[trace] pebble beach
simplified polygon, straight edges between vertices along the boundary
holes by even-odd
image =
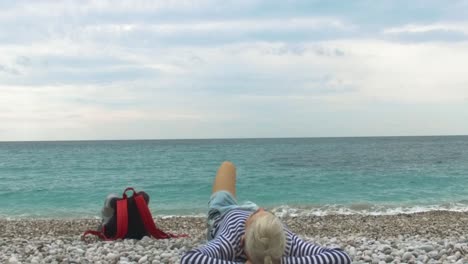
[[[340,247],[348,253],[355,263],[468,263],[468,213],[462,212],[433,211],[423,213],[373,216],[367,215],[287,216],[282,217],[283,222],[292,230],[307,240],[320,245],[330,247]],[[95,229],[100,221],[96,219],[0,219],[0,263],[162,263],[178,263],[182,254],[186,251],[206,243],[206,226],[205,219],[201,217],[163,217],[154,219],[158,226],[165,231],[190,234],[189,238],[165,240],[156,240],[146,237],[141,240],[98,241],[92,236],[83,241],[80,236],[86,229]]]

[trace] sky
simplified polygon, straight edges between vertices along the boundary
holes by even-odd
[[[373,0],[340,1],[296,0],[232,0],[84,1],[0,1],[0,141],[134,139],[306,137],[450,135],[468,135],[468,0],[439,1]]]

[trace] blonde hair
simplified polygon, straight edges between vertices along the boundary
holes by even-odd
[[[286,238],[282,222],[274,215],[269,213],[256,217],[246,230],[245,237],[245,250],[253,264],[268,264],[281,263],[281,258],[285,250],[286,244]]]

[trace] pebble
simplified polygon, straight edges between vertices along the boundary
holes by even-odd
[[[148,260],[148,256],[146,254],[145,256],[140,258],[138,261],[139,264],[144,263]]]
[[[429,245],[424,245],[420,247],[420,249],[426,251],[424,252],[429,252],[434,250],[433,246]]]
[[[106,255],[106,259],[110,261],[113,261],[119,257],[117,254],[109,253]]]
[[[405,252],[402,256],[402,258],[403,260],[408,261],[412,259],[413,258],[413,254],[410,252]]]
[[[8,261],[9,264],[18,264],[19,263],[16,257],[14,256],[13,256],[9,258]]]

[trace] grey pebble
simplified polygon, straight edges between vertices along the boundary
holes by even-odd
[[[406,261],[411,260],[413,258],[413,254],[410,252],[405,252],[402,257],[403,260]]]

